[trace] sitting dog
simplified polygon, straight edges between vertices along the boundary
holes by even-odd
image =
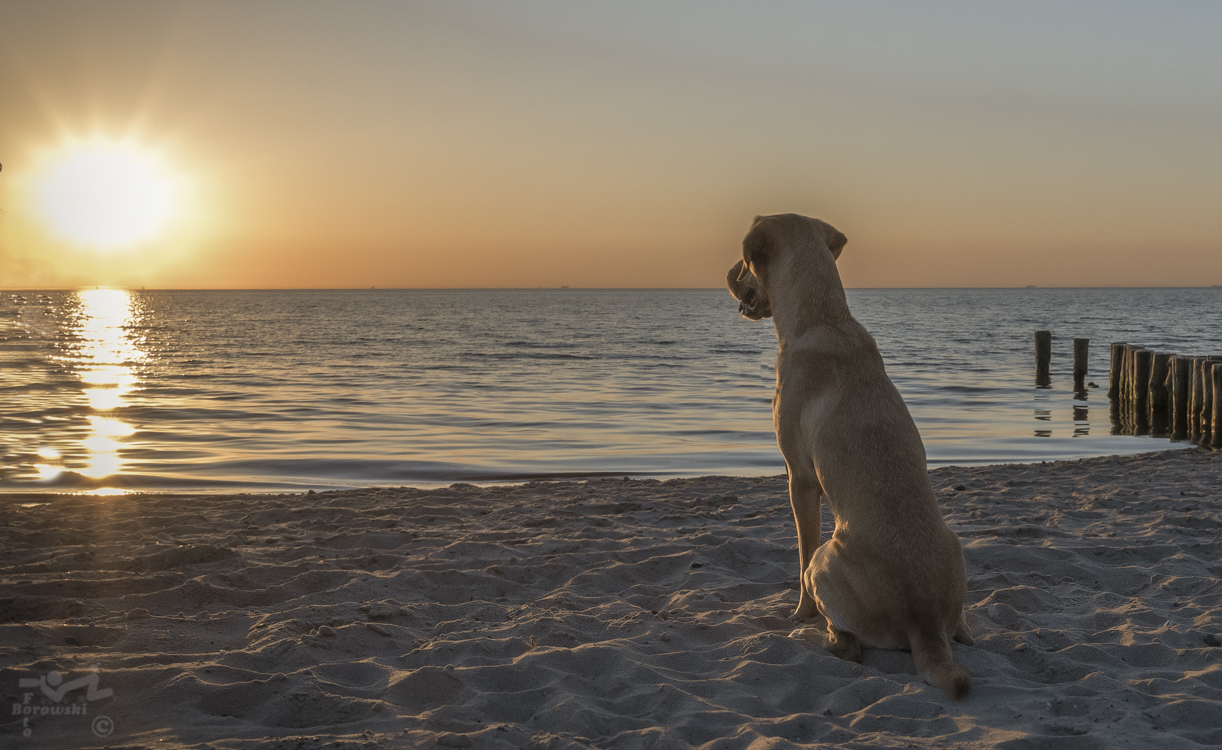
[[[973,644],[961,614],[966,587],[963,553],[957,537],[943,521],[928,476],[922,439],[899,393],[888,378],[874,339],[851,315],[835,263],[848,239],[829,224],[795,214],[758,217],[743,241],[743,259],[729,271],[728,284],[743,316],[751,320],[773,317],[779,345],[773,413],[776,436],[788,470],[790,500],[797,527],[802,590],[795,618],[806,618],[821,612],[827,619],[827,639],[814,635],[833,655],[860,662],[862,646],[911,650],[918,672],[925,681],[961,700],[971,690],[971,675],[952,660],[950,640]],[[825,498],[836,525],[829,541],[821,545],[821,498]],[[794,630],[796,637],[812,637],[814,628]]]

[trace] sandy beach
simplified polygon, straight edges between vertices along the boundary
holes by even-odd
[[[797,581],[795,536],[782,477],[566,482],[437,489],[386,488],[301,495],[0,496],[0,688],[5,699],[0,741],[5,748],[642,747],[1184,748],[1222,744],[1222,453],[1170,450],[1121,458],[933,470],[931,476],[945,516],[965,546],[969,587],[966,612],[977,645],[954,647],[955,659],[974,675],[974,692],[960,703],[917,679],[907,653],[867,650],[864,664],[847,663],[790,636]]]

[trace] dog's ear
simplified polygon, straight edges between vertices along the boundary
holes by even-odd
[[[743,240],[743,275],[764,265],[766,261],[768,243],[764,231],[754,224]]]
[[[838,259],[847,241],[847,237],[842,233],[829,227],[831,231],[827,240],[827,244],[833,255],[834,259]]]

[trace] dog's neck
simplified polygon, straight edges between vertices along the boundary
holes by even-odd
[[[818,333],[819,329],[834,328],[853,320],[847,304],[847,300],[833,258],[829,254],[815,263],[788,263],[770,273],[768,294],[772,307],[773,319],[781,351],[811,348],[812,333],[815,339],[822,338]]]

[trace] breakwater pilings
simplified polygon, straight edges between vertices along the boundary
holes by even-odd
[[[1175,441],[1186,441],[1203,448],[1222,450],[1222,355],[1184,355],[1150,350],[1143,346],[1126,342],[1113,342],[1110,346],[1110,361],[1107,393],[1113,434],[1162,437]],[[1051,332],[1035,331],[1036,385],[1041,388],[1050,388]],[[1089,352],[1089,339],[1075,337],[1073,372],[1075,394],[1084,394]]]
[[[1110,412],[1114,434],[1166,437],[1174,441],[1186,441],[1204,448],[1222,448],[1222,409],[1217,408],[1222,398],[1222,356],[1195,356],[1151,351],[1142,346],[1116,341],[1111,348],[1112,360],[1109,375]]]

